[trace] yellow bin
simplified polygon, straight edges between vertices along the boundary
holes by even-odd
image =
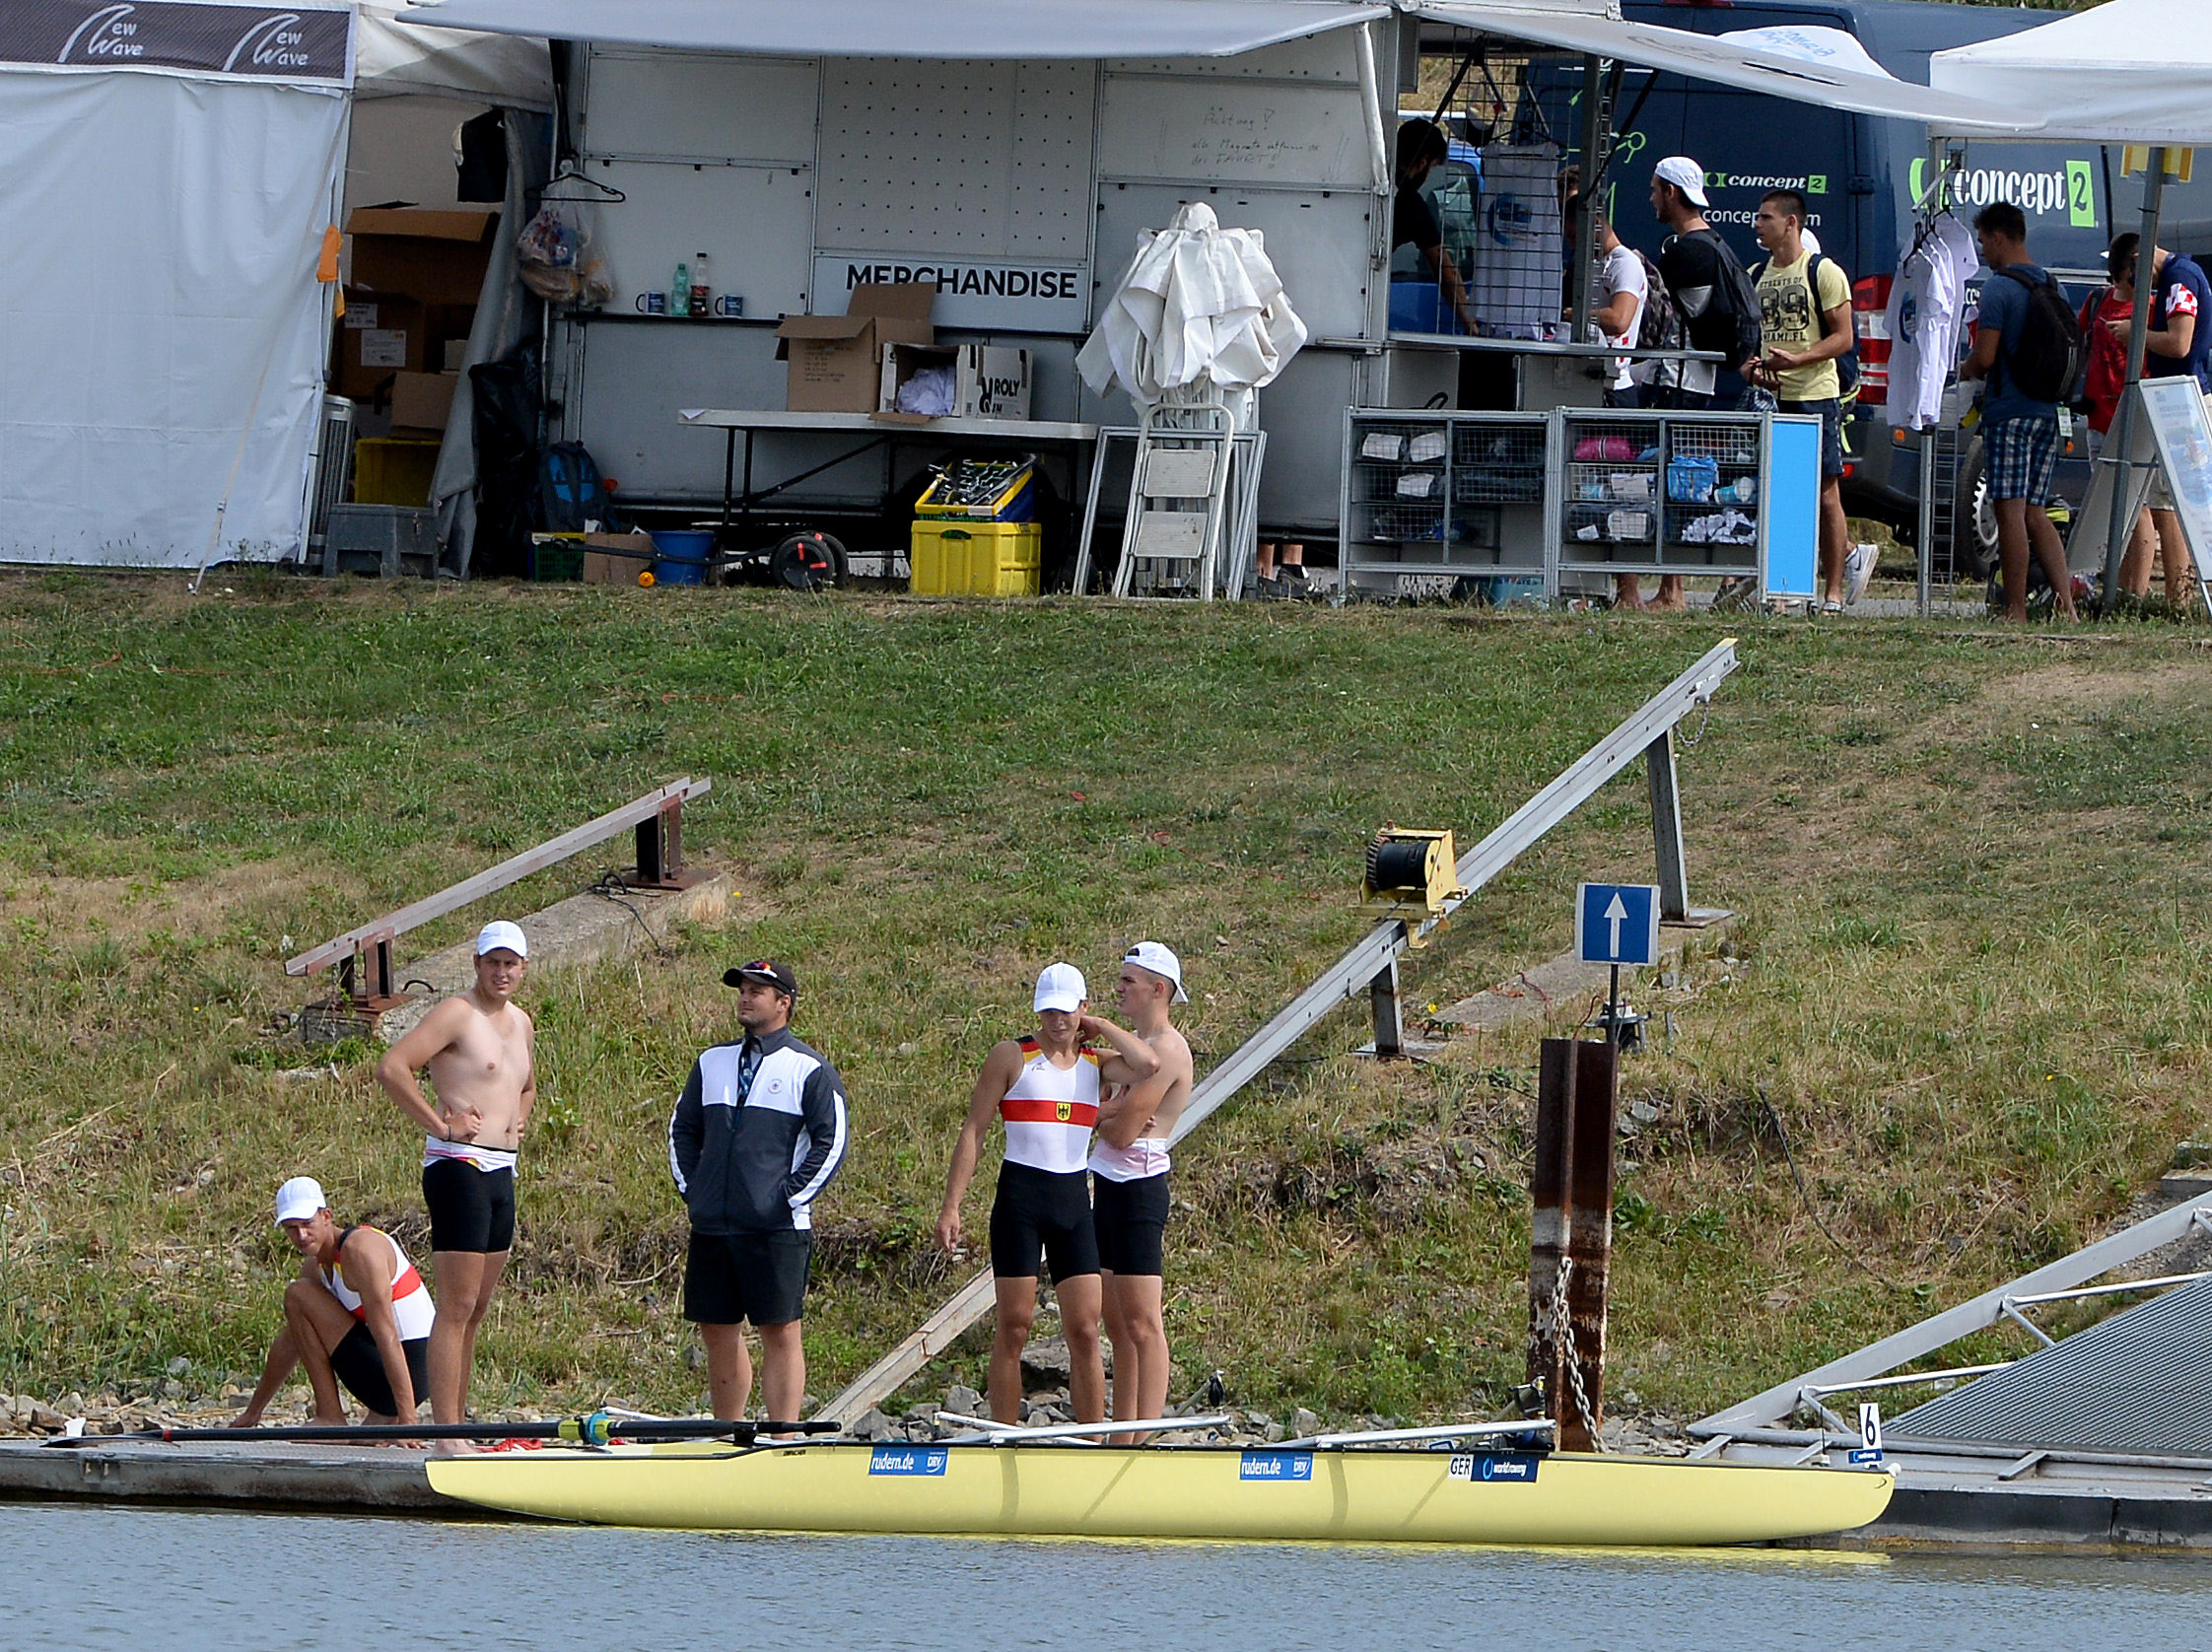
[[[427,507],[442,446],[442,439],[362,438],[355,443],[354,499],[355,503],[417,508]]]
[[[1034,522],[1000,522],[928,519],[914,522],[910,550],[912,592],[927,595],[1037,596],[1041,588],[1041,524]]]

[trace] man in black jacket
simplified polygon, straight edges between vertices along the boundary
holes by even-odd
[[[848,1138],[846,1101],[839,1076],[821,1055],[788,1031],[798,984],[788,966],[762,959],[725,972],[725,984],[738,991],[742,1041],[711,1047],[698,1058],[672,1116],[669,1131],[671,1169],[689,1211],[691,1227],[684,1289],[684,1316],[698,1325],[707,1355],[712,1408],[717,1418],[743,1418],[753,1377],[741,1322],[749,1319],[762,1337],[762,1395],[770,1420],[796,1421],[806,1384],[800,1321],[810,1263],[812,1203],[844,1160]]]

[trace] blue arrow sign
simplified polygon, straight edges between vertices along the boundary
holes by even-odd
[[[1626,966],[1649,966],[1658,963],[1660,892],[1656,886],[1584,883],[1578,888],[1576,935],[1578,957],[1582,962]]]

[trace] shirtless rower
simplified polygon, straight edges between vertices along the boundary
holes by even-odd
[[[1002,1423],[1021,1422],[1021,1355],[1034,1321],[1040,1262],[1049,1261],[1071,1363],[1070,1397],[1077,1421],[1098,1422],[1105,1416],[1105,1388],[1099,1337],[1102,1310],[1098,1253],[1084,1170],[1092,1128],[1098,1116],[1101,1082],[1138,1085],[1158,1069],[1159,1058],[1137,1035],[1087,1012],[1087,986],[1080,972],[1065,962],[1049,965],[1038,978],[1033,999],[1039,1025],[1035,1034],[1000,1041],[986,1059],[953,1153],[935,1235],[945,1252],[955,1251],[963,1236],[961,1205],[994,1114],[1004,1120],[1005,1146],[989,1227],[997,1312],[988,1385],[991,1414]],[[1102,1058],[1086,1041],[1101,1038],[1113,1049]]]
[[[1133,1086],[1108,1088],[1102,1099],[1096,1140],[1088,1162],[1094,1185],[1094,1222],[1100,1260],[1104,1325],[1114,1351],[1114,1416],[1120,1421],[1163,1416],[1172,1373],[1163,1315],[1163,1235],[1169,1212],[1169,1138],[1192,1093],[1193,1060],[1185,1037],[1169,1023],[1170,1004],[1188,1001],[1176,953],[1159,942],[1142,940],[1124,955],[1116,1000],[1135,1031],[1159,1060],[1153,1075]],[[1112,1435],[1110,1444],[1141,1444],[1141,1432]]]
[[[365,1406],[367,1424],[415,1424],[425,1393],[428,1340],[436,1320],[430,1293],[394,1239],[370,1225],[338,1226],[319,1183],[305,1175],[287,1180],[278,1191],[274,1219],[304,1259],[298,1276],[285,1288],[285,1326],[272,1344],[258,1385],[231,1427],[256,1426],[270,1402],[298,1367],[306,1366],[313,1398],[313,1422],[342,1425],[349,1421],[340,1385]]]
[[[379,1081],[395,1103],[427,1132],[422,1181],[431,1223],[434,1272],[443,1305],[428,1345],[430,1397],[438,1422],[463,1422],[477,1332],[510,1254],[516,1218],[515,1170],[518,1148],[535,1099],[532,1020],[511,1000],[526,970],[527,941],[518,925],[500,920],[484,926],[475,942],[475,986],[444,1001],[387,1051],[376,1069]],[[427,1067],[437,1093],[436,1105],[426,1097],[416,1074]]]

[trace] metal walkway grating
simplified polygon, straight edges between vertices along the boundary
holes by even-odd
[[[1890,1420],[1888,1430],[1897,1436],[2012,1446],[2212,1457],[2212,1277],[2175,1288]]]

